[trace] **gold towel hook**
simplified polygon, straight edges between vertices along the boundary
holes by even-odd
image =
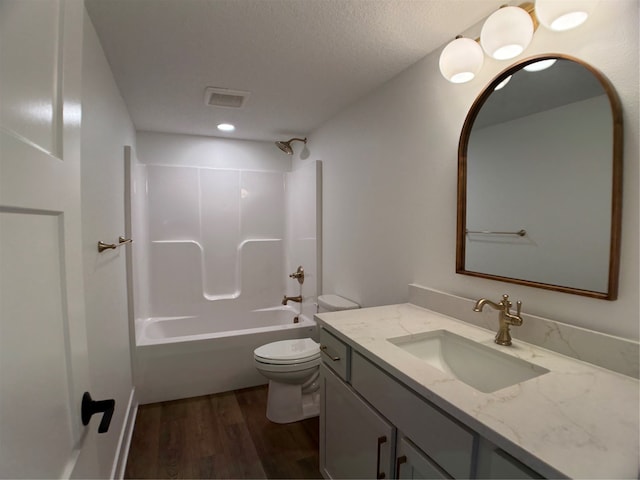
[[[123,236],[119,236],[118,240],[119,244],[110,244],[100,241],[98,243],[98,252],[102,252],[109,249],[115,249],[120,246],[132,243],[132,239],[128,239]]]
[[[100,241],[98,243],[98,252],[102,252],[108,249],[116,249],[117,247],[117,245],[113,244],[108,244],[104,242]]]

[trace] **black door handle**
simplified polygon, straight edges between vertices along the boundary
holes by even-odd
[[[85,392],[82,397],[81,412],[81,416],[83,425],[88,425],[90,419],[94,414],[104,412],[98,428],[98,433],[104,433],[108,431],[115,407],[115,400],[111,399],[98,401],[93,401],[89,392]]]

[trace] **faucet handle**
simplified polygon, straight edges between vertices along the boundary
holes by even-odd
[[[290,278],[297,279],[300,284],[303,284],[305,275],[304,274],[304,270],[302,266],[298,266],[297,271],[289,275]]]
[[[512,304],[509,300],[509,295],[507,294],[503,294],[501,304],[506,311],[508,311],[509,307],[511,307]]]
[[[517,316],[520,316],[521,313],[522,301],[518,300],[516,304],[517,308],[517,313],[516,311]]]

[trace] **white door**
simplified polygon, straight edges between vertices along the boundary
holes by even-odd
[[[80,202],[80,105],[83,2],[71,0],[0,0],[0,478],[91,476],[94,464],[83,451],[87,429],[81,424],[80,411],[82,394],[89,386],[81,245]],[[98,419],[94,418],[88,428],[97,428]],[[75,467],[82,451],[82,469]]]

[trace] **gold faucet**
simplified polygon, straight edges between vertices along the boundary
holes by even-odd
[[[288,301],[291,301],[301,303],[302,301],[302,297],[301,295],[290,297],[285,295],[283,298],[282,303],[282,305],[287,305]]]
[[[495,337],[495,343],[505,346],[508,346],[512,344],[510,332],[510,326],[521,326],[523,322],[521,315],[520,317],[522,302],[517,300],[517,311],[515,315],[510,312],[510,307],[512,306],[512,302],[508,300],[509,296],[504,294],[501,301],[497,303],[488,300],[484,298],[478,300],[472,310],[476,312],[481,312],[484,306],[488,305],[499,311],[499,329]]]

